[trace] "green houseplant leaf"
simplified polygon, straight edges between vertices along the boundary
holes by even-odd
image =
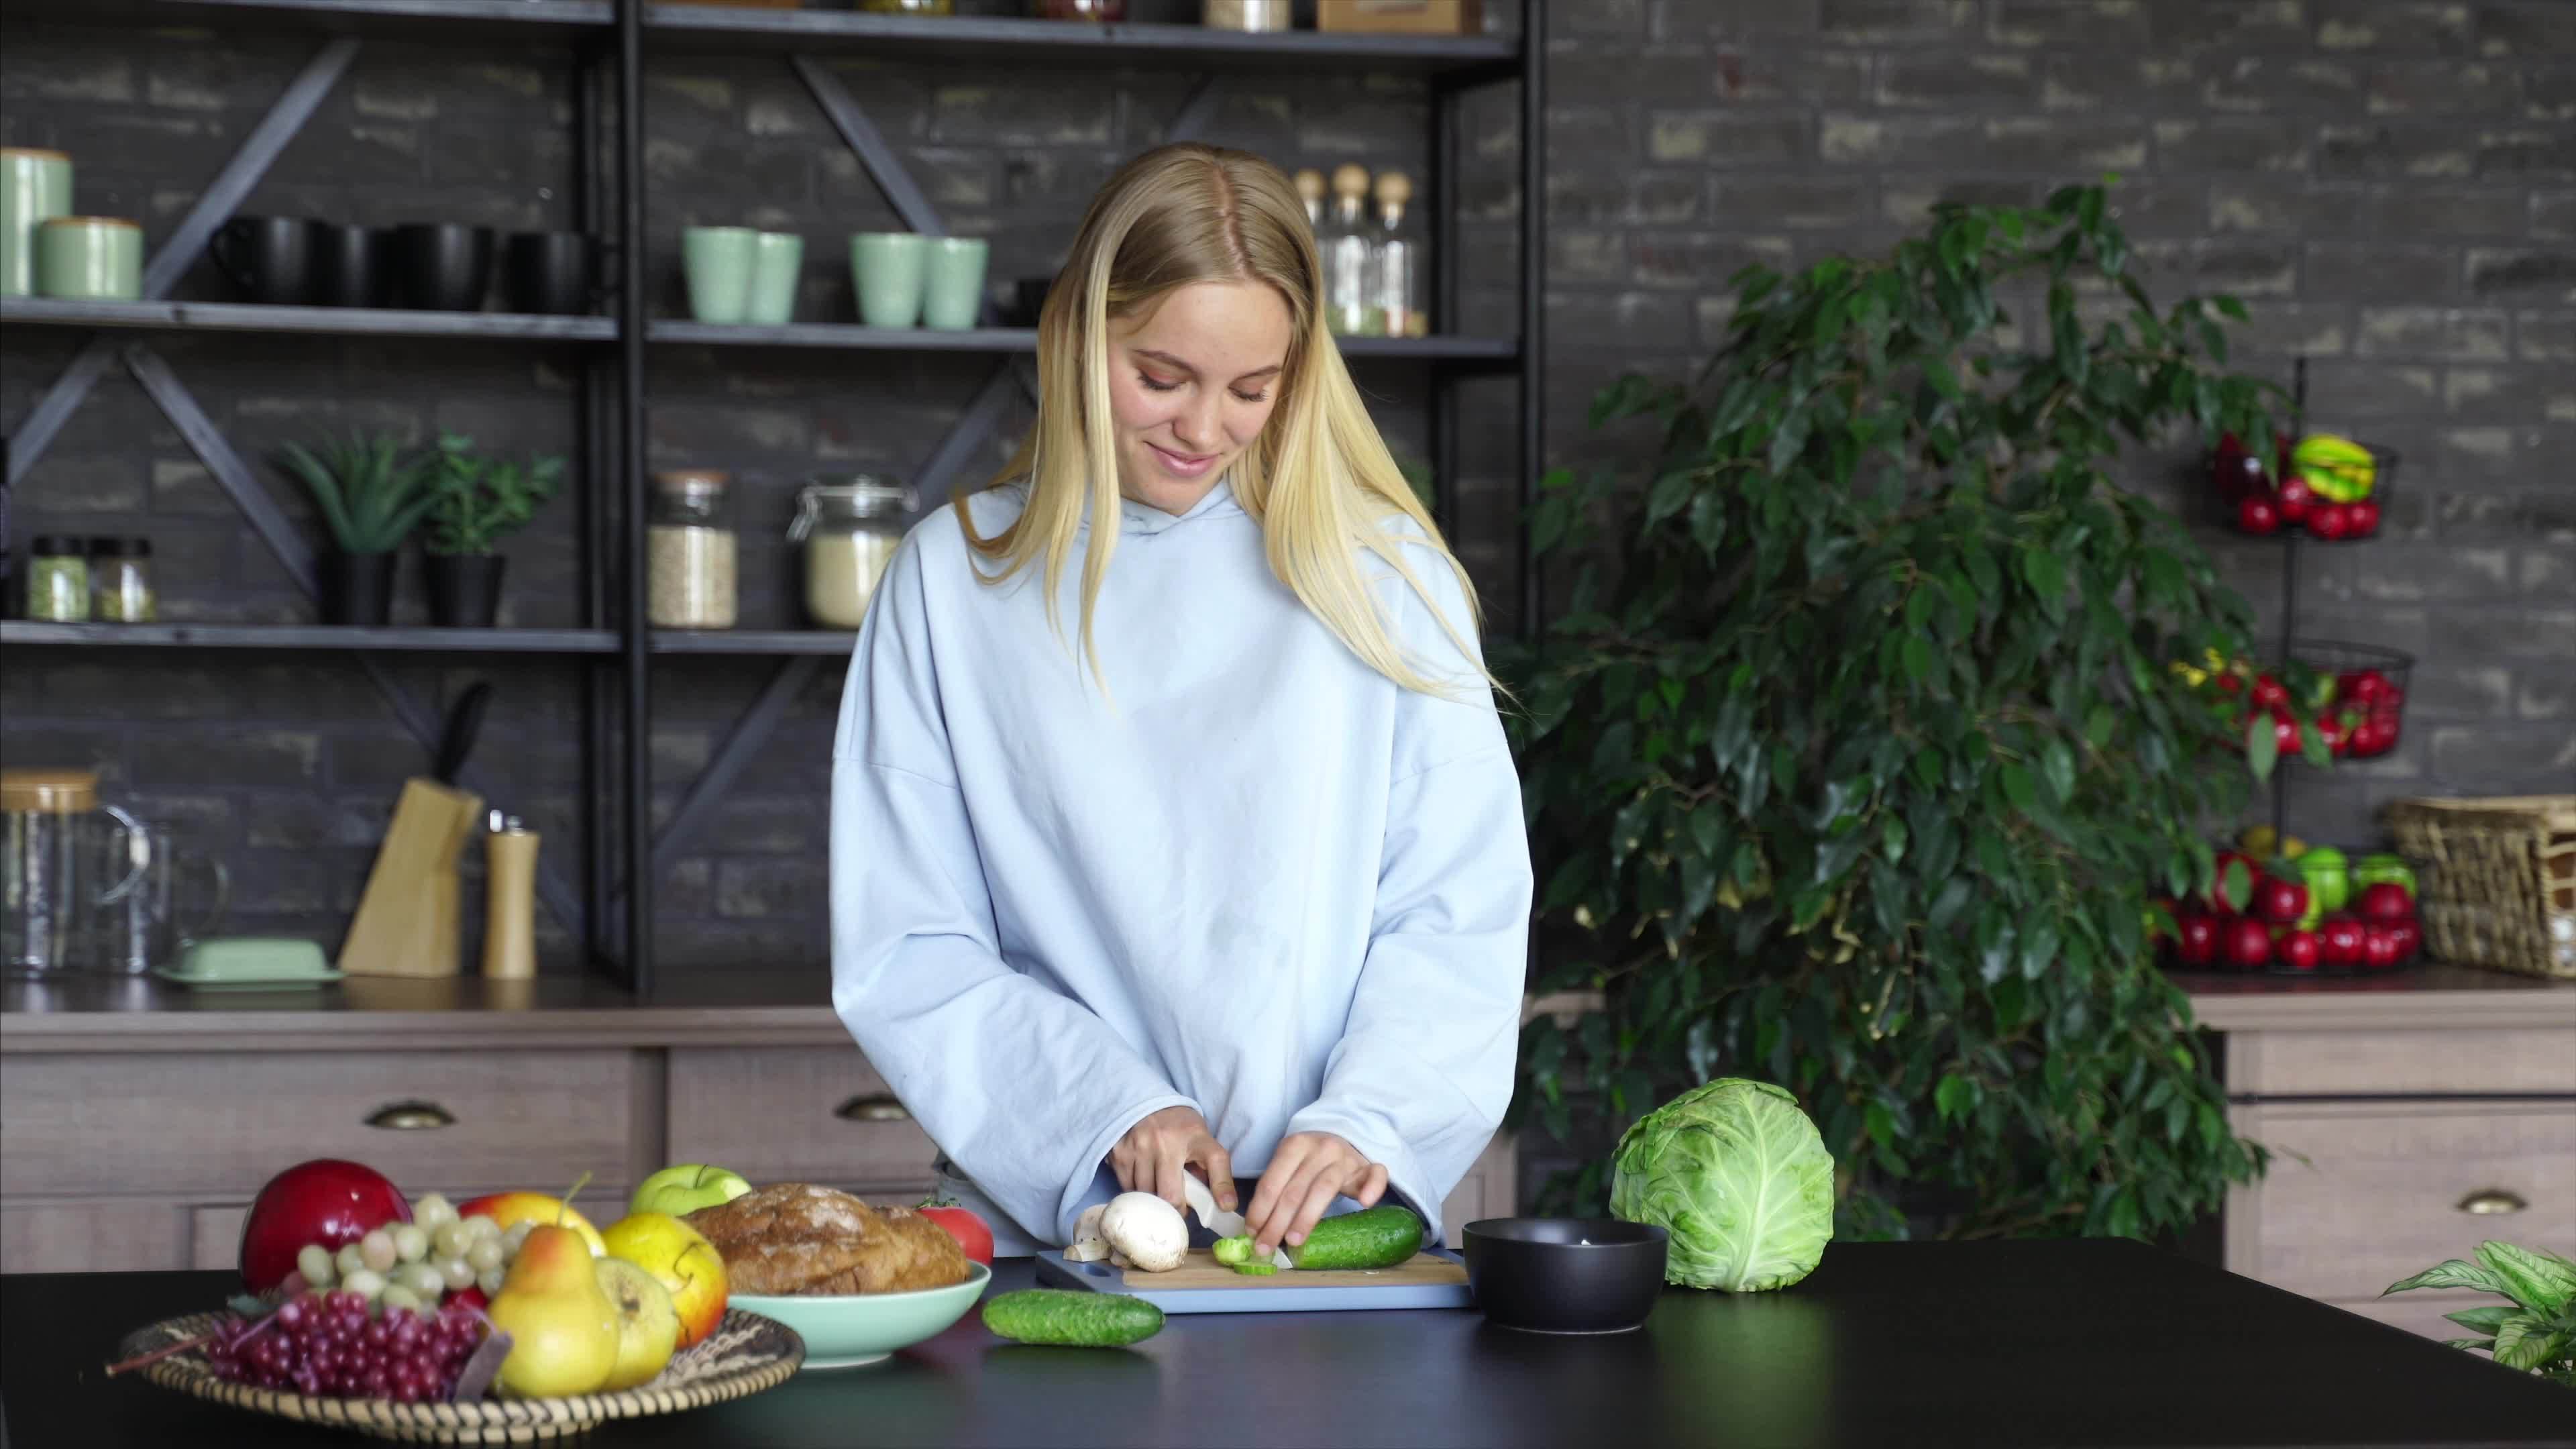
[[[2450,1347],[2491,1352],[2497,1363],[2576,1388],[2576,1263],[2551,1251],[2491,1240],[2479,1244],[2476,1262],[2452,1259],[2392,1284],[2382,1295],[2418,1289],[2465,1288],[2507,1296],[2513,1303],[2460,1310],[2443,1315],[2451,1322],[2492,1337],[2448,1339]]]
[[[2475,1263],[2453,1259],[2391,1284],[2381,1296],[2418,1289],[2463,1289],[2500,1294],[2507,1294],[2504,1283],[2489,1270]]]
[[[293,442],[280,446],[279,464],[306,487],[334,542],[342,552],[352,554],[386,553],[398,548],[431,506],[428,462],[405,458],[402,445],[390,437],[355,437],[346,443],[326,442],[318,453]]]
[[[1887,255],[1739,273],[1729,331],[1703,372],[1675,383],[1628,377],[1601,395],[1595,421],[1652,420],[1655,455],[1636,469],[1584,466],[1550,474],[1533,543],[1571,602],[1533,642],[1495,641],[1495,660],[1528,710],[1510,720],[1543,879],[1534,990],[1581,992],[1597,1011],[1529,1024],[1516,1107],[1585,1142],[1616,1140],[1646,1104],[1722,1074],[1761,1078],[1797,1096],[1836,1165],[1837,1236],[2159,1235],[2211,1212],[2266,1156],[2226,1129],[2225,1103],[2183,995],[2152,964],[2150,897],[2206,893],[2216,862],[2206,842],[2253,794],[2241,697],[2227,708],[2203,661],[2254,658],[2253,616],[2172,514],[2118,485],[2130,453],[2270,435],[2279,388],[2223,368],[2224,332],[2197,298],[2159,310],[2127,268],[2130,251],[2097,187],[2069,187],[2041,208],[1946,207]],[[1619,1169],[1599,1155],[1545,1194],[1546,1210],[1599,1211]],[[2137,309],[2120,321],[2090,300],[2117,292]]]
[[[2481,1243],[2475,1256],[2501,1286],[2500,1290],[2540,1318],[2547,1319],[2564,1312],[2576,1298],[2576,1264],[2554,1254],[2493,1240]]]
[[[525,466],[476,453],[471,437],[444,432],[431,463],[429,494],[423,505],[430,529],[424,544],[430,553],[446,556],[491,554],[501,539],[527,526],[541,505],[556,495],[565,463],[561,457],[539,457]]]

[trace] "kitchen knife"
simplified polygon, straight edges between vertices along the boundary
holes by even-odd
[[[493,687],[487,681],[478,681],[466,690],[452,706],[443,731],[431,777],[442,784],[454,787],[463,766],[475,745]]]

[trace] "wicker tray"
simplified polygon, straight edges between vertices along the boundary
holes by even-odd
[[[671,1413],[759,1393],[787,1380],[800,1368],[805,1352],[801,1338],[789,1327],[759,1315],[728,1309],[713,1335],[675,1356],[659,1376],[635,1389],[613,1393],[538,1399],[490,1399],[469,1403],[406,1403],[391,1399],[318,1397],[239,1384],[215,1377],[198,1348],[174,1354],[136,1370],[158,1385],[252,1411],[404,1442],[454,1444],[525,1444],[578,1435],[608,1420]],[[117,1350],[120,1360],[211,1332],[225,1313],[201,1313],[162,1321],[128,1335]]]
[[[2576,980],[2576,795],[2462,799],[2418,798],[2391,801],[2385,815],[2401,851],[2432,871],[2420,905],[2428,946],[2439,959],[2546,978]]]

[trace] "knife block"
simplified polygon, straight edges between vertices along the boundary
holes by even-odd
[[[351,974],[421,977],[455,976],[460,972],[461,945],[459,860],[467,838],[479,827],[481,797],[417,777],[407,781],[339,955],[338,968]]]

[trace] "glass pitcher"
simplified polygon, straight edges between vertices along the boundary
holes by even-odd
[[[111,833],[141,827],[131,815],[98,799],[96,772],[58,769],[0,769],[0,955],[10,976],[49,977],[87,965],[96,954],[93,906],[104,895],[129,891],[141,869],[118,862]]]
[[[219,927],[228,905],[229,875],[222,863],[211,856],[182,848],[167,826],[142,822],[101,832],[107,837],[105,880],[124,869],[125,879],[100,894],[93,905],[93,944],[85,963],[112,974],[133,974],[175,965],[184,946]],[[190,899],[183,883],[192,875],[209,883],[200,897]]]

